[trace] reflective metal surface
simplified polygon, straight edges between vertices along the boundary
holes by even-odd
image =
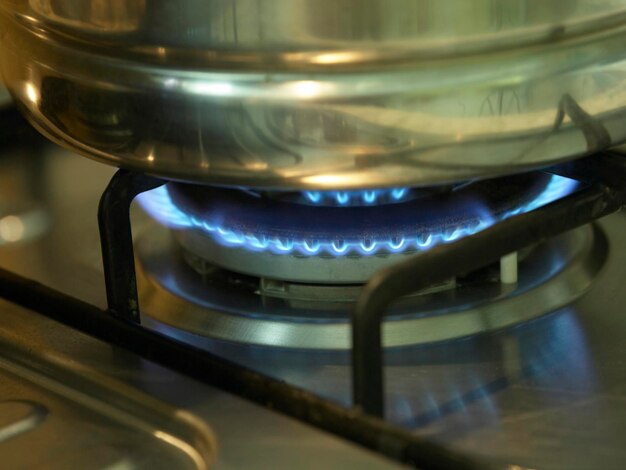
[[[100,2],[1,0],[0,5],[0,64],[3,78],[34,124],[52,139],[97,160],[176,179],[253,187],[335,189],[424,185],[509,173],[582,155],[626,140],[626,65],[623,45],[626,39],[626,3],[622,0],[561,0],[548,3],[536,0],[415,1],[353,0],[200,1]]]
[[[3,354],[0,364],[0,448],[3,466],[10,468],[45,468],[144,469],[199,468],[234,469],[318,468],[377,469],[402,468],[374,455],[282,416],[181,376],[122,350],[95,340],[27,310],[0,300],[0,338]]]
[[[260,294],[254,280],[222,279],[209,273],[202,278],[182,260],[171,238],[162,228],[150,227],[138,241],[140,291],[145,314],[159,321],[185,331],[214,338],[266,346],[307,349],[348,349],[350,345],[349,317],[354,304],[348,300],[325,298],[320,285],[312,289],[318,296],[284,301]],[[405,346],[454,339],[499,329],[530,320],[564,306],[576,299],[588,289],[604,262],[606,254],[606,244],[601,233],[594,234],[588,226],[537,248],[520,263],[519,283],[513,287],[499,284],[496,272],[481,280],[462,280],[457,287],[444,285],[444,291],[407,298],[391,311],[384,328],[384,342],[386,346]]]
[[[386,353],[387,415],[392,421],[457,448],[485,456],[495,461],[535,469],[622,469],[626,456],[623,438],[626,432],[626,369],[623,364],[626,323],[624,289],[626,214],[618,213],[599,222],[608,240],[608,260],[587,294],[570,307],[515,328],[427,346],[401,348]],[[25,311],[16,316],[3,309],[2,326],[21,335],[36,334],[40,344],[60,349],[73,358],[124,380],[175,406],[191,410],[209,424],[217,436],[219,451],[217,468],[274,468],[286,467],[383,468],[385,463],[320,433],[249,404],[187,380],[122,352],[112,354],[110,347],[81,336],[75,340],[61,327]],[[104,306],[104,290],[95,213],[99,196],[113,173],[109,168],[56,150],[45,156],[47,171],[42,187],[56,221],[50,234],[30,244],[0,247],[0,265],[99,306]],[[163,329],[168,333],[241,363],[348,405],[350,401],[349,357],[343,352],[298,351],[239,345]],[[137,235],[149,227],[139,211],[134,219]]]
[[[127,468],[148,469],[155,468],[208,469],[216,457],[216,446],[211,429],[190,413],[170,407],[155,399],[68,358],[47,347],[47,338],[37,338],[32,335],[22,336],[13,323],[16,319],[11,313],[17,309],[2,301],[0,307],[3,313],[0,343],[3,353],[0,363],[0,450],[4,464],[13,468]],[[33,316],[35,324],[29,324],[28,328],[36,328],[37,317]]]

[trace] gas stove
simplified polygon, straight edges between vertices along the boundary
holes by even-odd
[[[139,204],[162,226],[137,239],[140,277],[151,288],[150,302],[166,303],[170,308],[156,311],[153,317],[169,325],[201,335],[261,345],[309,349],[350,349],[350,313],[365,284],[377,271],[437,247],[482,231],[513,216],[534,210],[575,191],[579,182],[556,175],[537,173],[477,182],[429,191],[403,188],[354,192],[318,192],[262,194],[248,191],[197,187],[171,183],[138,196]],[[405,346],[445,339],[452,339],[492,328],[484,319],[493,315],[495,328],[535,317],[567,303],[586,290],[584,281],[571,290],[572,272],[579,272],[576,265],[598,255],[591,231],[583,229],[576,233],[525,249],[519,254],[503,257],[504,280],[497,269],[454,276],[430,285],[402,301],[390,314],[384,343],[389,346]],[[521,299],[541,295],[553,298],[551,302],[521,308]],[[498,312],[507,308],[507,319]],[[458,320],[475,317],[474,323]],[[211,321],[205,321],[209,308]]]
[[[554,469],[623,468],[626,372],[623,366],[624,294],[620,288],[625,256],[626,159],[615,147],[626,142],[626,2],[622,0],[499,1],[455,2],[364,0],[181,0],[177,2],[134,0],[0,0],[0,77],[13,101],[0,90],[0,348],[0,458],[17,468],[289,468]],[[79,155],[119,169],[81,160]]]
[[[625,455],[621,437],[626,430],[623,293],[620,284],[626,253],[621,247],[626,227],[623,156],[609,152],[569,163],[516,175],[430,187],[334,191],[274,191],[197,186],[109,168],[78,157],[37,137],[11,109],[2,113],[4,127],[0,179],[14,183],[0,220],[0,253],[2,308],[0,340],[6,353],[0,361],[0,452],[17,466],[66,468],[72,465],[189,468],[392,468],[410,464],[423,468],[621,468]]]

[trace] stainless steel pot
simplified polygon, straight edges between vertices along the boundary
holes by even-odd
[[[626,0],[195,0],[0,0],[0,64],[4,80],[33,123],[49,137],[87,156],[109,163],[176,179],[209,183],[274,188],[344,188],[425,185],[516,172],[593,152],[626,141]]]

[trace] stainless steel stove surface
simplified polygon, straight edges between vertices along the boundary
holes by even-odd
[[[221,468],[360,468],[374,469],[399,468],[399,465],[347,442],[161,367],[124,350],[96,340],[33,312],[5,301],[0,301],[0,416],[0,454],[2,461],[14,468]],[[100,192],[111,174],[111,169],[76,158],[56,148],[48,147],[44,155],[30,154],[36,161],[35,169],[45,175],[38,203],[48,211],[54,221],[46,235],[35,241],[4,243],[0,250],[1,266],[99,305],[104,305],[103,281],[97,244],[97,232],[93,211]],[[3,182],[24,170],[20,165],[27,162],[25,154],[15,151],[0,162]],[[26,183],[21,189],[31,190]],[[77,184],[65,185],[75,179]]]
[[[120,349],[76,332],[30,311],[2,301],[0,305],[2,313],[0,338],[3,354],[0,363],[0,450],[3,462],[13,468],[65,469],[70,468],[146,469],[163,468],[262,468],[353,468],[382,469],[399,467],[380,457],[287,418],[210,387],[200,384]]]
[[[593,282],[590,291],[570,306],[514,327],[428,344],[390,349],[385,354],[387,419],[419,434],[509,468],[558,469],[622,468],[626,459],[626,367],[624,293],[621,280],[626,262],[623,236],[626,232],[626,214],[617,213],[598,222],[594,244],[601,244],[607,257],[604,264],[593,257],[584,263],[601,265],[597,268],[578,271],[569,284],[586,286],[590,271]],[[156,448],[164,451],[163,467],[177,458],[190,458],[189,443],[175,433],[192,434],[208,457],[217,449],[217,468],[392,468],[393,463],[316,430],[162,368],[126,352],[63,327],[37,314],[3,302],[0,339],[10,351],[18,350],[32,368],[54,360],[70,373],[85,370],[107,377],[141,395],[150,396],[165,415],[180,407],[202,423],[190,430],[183,425],[166,435],[178,439],[179,446],[152,434]],[[102,308],[106,305],[96,213],[99,198],[114,170],[48,145],[26,155],[15,150],[0,161],[2,181],[20,172],[34,172],[38,178],[24,178],[23,190],[49,213],[52,222],[44,235],[23,242],[7,240],[0,248],[0,266]],[[150,300],[145,278],[139,280],[145,325],[262,372],[350,406],[350,366],[347,352],[339,350],[299,350],[222,341],[188,333],[152,320],[164,306]],[[91,464],[112,465],[108,457],[129,458],[115,437],[113,424],[95,421],[102,429],[102,446]],[[17,387],[0,384],[1,399],[15,398],[38,380],[33,372],[16,373],[4,358],[0,363],[0,374],[10,374]],[[95,425],[79,413],[111,411],[94,400],[87,405],[73,397],[85,392],[71,392],[77,426]],[[136,206],[133,215],[133,229],[137,240],[159,230],[154,222]],[[3,414],[0,409],[0,453],[26,438],[30,449],[35,449],[35,432],[44,432],[43,424],[17,438],[3,442]],[[46,382],[47,392],[32,399],[56,414],[60,391]],[[128,468],[150,464],[145,446],[136,448]],[[546,296],[529,296],[523,301],[531,311],[561,292],[555,291]],[[151,432],[150,423],[121,421],[127,432]],[[64,464],[69,461],[59,454],[47,463]],[[27,187],[29,181],[38,181],[37,191]],[[215,434],[217,446],[213,446],[209,429]]]

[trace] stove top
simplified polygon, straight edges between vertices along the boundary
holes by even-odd
[[[626,430],[626,370],[623,366],[624,296],[620,280],[626,260],[626,251],[620,248],[626,227],[625,213],[618,212],[599,221],[595,228],[583,227],[566,236],[561,246],[573,246],[568,282],[534,296],[519,297],[520,315],[532,310],[551,313],[503,330],[498,323],[511,309],[478,305],[472,314],[438,326],[441,339],[390,349],[385,352],[386,419],[416,434],[498,465],[511,465],[515,468],[567,469],[608,468],[620,468],[626,456],[621,437]],[[131,354],[67,329],[33,311],[3,303],[2,330],[15,332],[1,341],[42,343],[59,354],[123,382],[171,406],[184,408],[212,429],[217,437],[217,468],[242,467],[254,462],[256,468],[275,468],[292,464],[341,468],[386,468],[394,464],[312,429],[160,367]],[[51,219],[45,231],[27,240],[8,240],[0,249],[0,267],[104,309],[106,305],[96,214],[99,198],[113,173],[111,169],[74,156],[49,144],[28,149],[29,159],[24,158],[24,151],[11,150],[1,161],[3,179],[18,174],[34,175],[23,179],[22,189]],[[249,323],[245,326],[230,324],[247,335],[247,342],[210,338],[171,325],[172,321],[159,317],[174,304],[164,303],[142,267],[144,251],[172,236],[136,206],[133,211],[133,228],[138,249],[140,299],[145,327],[350,407],[350,356],[340,349],[270,347],[258,339],[261,331]],[[553,265],[558,272],[568,254],[538,247],[535,266]],[[277,345],[294,332],[277,321],[261,332]],[[553,304],[555,297],[581,290],[581,285],[590,291],[567,307]],[[455,329],[474,324],[482,334],[455,334]],[[338,194],[329,196],[332,208],[346,199]],[[282,298],[264,306],[275,315]],[[449,288],[430,293],[433,298],[449,295]],[[313,204],[317,195],[303,195]]]

